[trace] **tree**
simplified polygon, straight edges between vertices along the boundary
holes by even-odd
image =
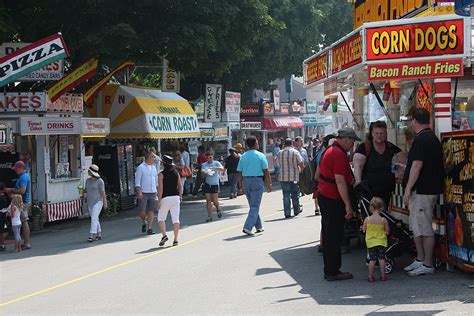
[[[196,98],[201,92],[203,84],[216,82],[225,84],[227,88],[248,93],[254,88],[266,86],[271,80],[301,73],[302,62],[319,44],[326,45],[350,30],[350,5],[344,0],[163,0],[158,1],[150,0],[85,0],[77,1],[43,0],[3,0],[4,5],[0,12],[0,35],[3,41],[20,40],[24,42],[32,42],[57,32],[61,31],[71,52],[71,62],[74,66],[92,56],[99,56],[101,63],[112,68],[128,58],[139,64],[159,64],[164,55],[169,61],[171,66],[183,74],[183,90],[185,97]],[[137,78],[145,78],[147,74],[137,73]]]

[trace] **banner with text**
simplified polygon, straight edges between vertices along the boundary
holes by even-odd
[[[304,81],[306,85],[308,85],[327,77],[328,75],[328,51],[320,54],[305,62],[305,69],[304,74],[305,76]]]
[[[49,81],[54,81],[59,80],[63,77],[64,69],[64,60],[60,59],[42,67],[39,69],[26,74],[14,80],[17,81],[36,81],[40,80]],[[0,57],[4,57],[20,49],[32,44],[33,43],[13,42],[7,42],[0,45]]]
[[[362,62],[362,49],[363,51],[362,35],[360,31],[347,39],[338,44],[333,48],[331,50],[331,74],[335,74],[358,64]]]
[[[370,27],[366,29],[366,53],[367,61],[377,61],[381,60],[422,57],[441,55],[464,55],[464,19],[450,19],[452,20],[433,21],[422,23],[411,22],[411,23],[380,27]]]
[[[92,101],[95,96],[102,90],[113,76],[121,71],[122,71],[128,68],[132,68],[136,65],[131,61],[126,61],[113,70],[109,73],[105,75],[102,79],[92,86],[87,89],[84,93],[84,103],[88,104],[88,103]]]
[[[221,107],[222,89],[222,85],[216,84],[206,84],[205,108],[205,113],[204,122],[221,122]]]
[[[162,85],[161,90],[164,92],[172,92],[179,93],[180,91],[180,73],[173,69],[169,67],[169,63],[167,59],[163,57]]]
[[[97,68],[98,62],[97,58],[91,58],[85,62],[69,72],[64,78],[56,83],[48,89],[48,96],[52,102],[56,101],[60,96],[69,91],[83,82],[95,76]]]
[[[29,73],[53,62],[68,57],[69,53],[65,43],[60,33],[58,33],[24,47],[0,59],[0,87],[5,85]]]
[[[368,80],[373,82],[376,81],[381,81],[414,79],[435,78],[444,78],[459,77],[463,76],[463,59],[449,59],[445,60],[430,60],[415,62],[401,62],[397,63],[368,65]]]

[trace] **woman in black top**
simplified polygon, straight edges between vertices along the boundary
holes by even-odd
[[[395,187],[395,177],[391,169],[393,157],[401,151],[399,147],[387,141],[387,126],[385,122],[381,121],[377,121],[370,124],[369,133],[367,140],[358,146],[353,158],[354,168],[355,186],[362,182],[367,185],[373,195],[382,198],[386,206],[389,206],[390,198]]]
[[[182,200],[183,189],[180,177],[178,172],[175,168],[175,164],[173,163],[173,159],[169,156],[166,155],[162,157],[162,161],[164,168],[158,177],[158,222],[162,237],[159,246],[163,246],[168,239],[166,232],[166,226],[165,222],[169,211],[170,211],[173,225],[174,239],[173,246],[178,245],[178,236],[180,223],[179,219],[180,209],[180,203]]]

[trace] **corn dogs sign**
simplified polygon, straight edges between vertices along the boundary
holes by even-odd
[[[462,19],[438,21],[423,23],[404,24],[392,26],[368,28],[366,30],[367,61],[376,61],[390,59],[410,58],[443,55],[460,55],[464,54],[464,23]]]

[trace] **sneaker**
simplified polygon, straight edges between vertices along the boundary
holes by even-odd
[[[142,224],[142,233],[145,233],[146,231],[146,224]]]
[[[253,236],[254,234],[252,231],[244,228],[243,230],[243,234],[244,233],[250,236]]]
[[[152,229],[149,229],[146,231],[147,235],[153,235],[154,233]]]
[[[260,228],[262,229],[256,229],[256,233],[263,233],[264,232],[264,228]]]
[[[406,273],[410,276],[416,276],[430,274],[434,274],[435,272],[435,271],[434,267],[429,267],[422,264],[421,266],[415,269],[408,272]]]
[[[415,259],[412,263],[404,268],[404,271],[408,272],[416,269],[423,265],[423,262],[419,261]]]
[[[168,241],[168,238],[165,234],[165,237],[164,235],[159,243],[159,246],[165,246],[163,245],[167,242],[165,241]]]

